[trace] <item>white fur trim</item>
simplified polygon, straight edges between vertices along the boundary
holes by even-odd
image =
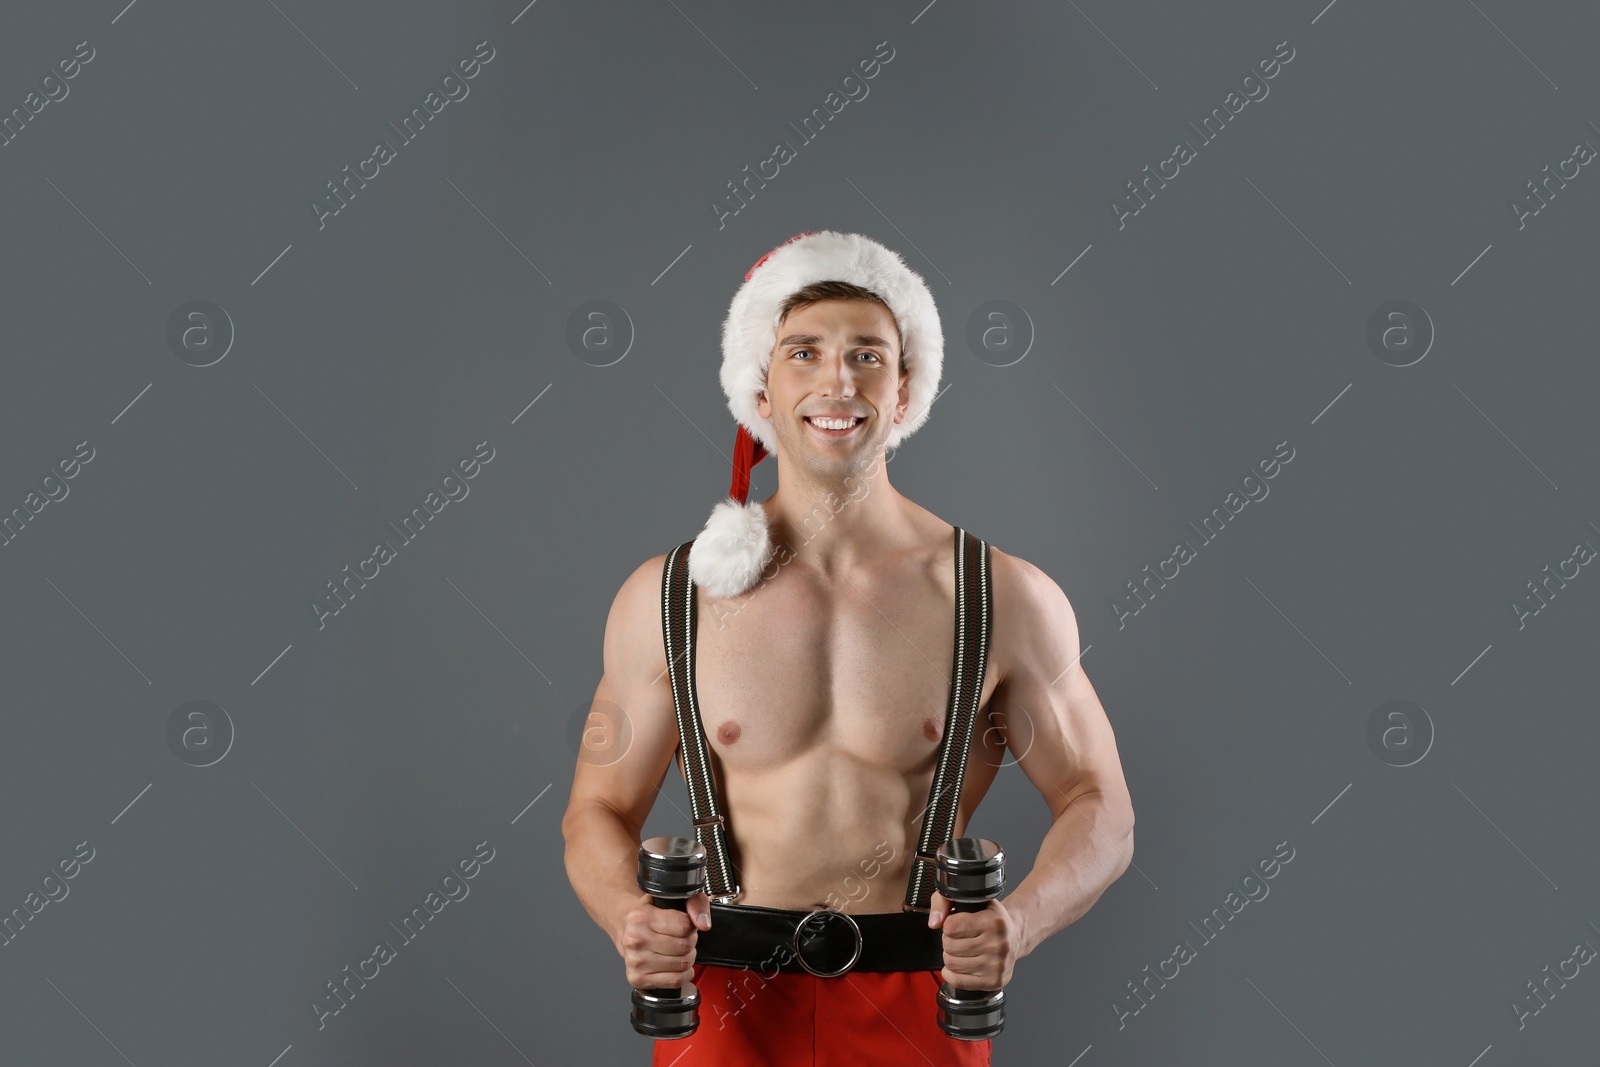
[[[760,502],[753,501],[741,506],[730,496],[715,506],[704,528],[690,549],[688,567],[690,578],[712,596],[727,597],[739,595],[755,583],[773,552],[764,509]]]
[[[890,431],[886,444],[892,448],[926,421],[941,378],[944,340],[937,308],[926,283],[894,251],[863,235],[824,230],[785,244],[774,250],[735,294],[722,327],[723,360],[720,378],[732,415],[772,454],[777,446],[771,420],[760,417],[756,397],[763,388],[776,337],[777,310],[784,299],[807,284],[827,280],[847,281],[874,291],[889,304],[904,339],[903,364],[911,377],[906,419]]]

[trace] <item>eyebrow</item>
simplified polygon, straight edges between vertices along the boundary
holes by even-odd
[[[805,335],[791,335],[779,341],[779,346],[803,345],[812,345],[821,343],[822,338],[816,335],[807,334]],[[890,347],[888,342],[884,339],[875,335],[859,334],[848,342],[853,345],[865,345],[886,348]]]

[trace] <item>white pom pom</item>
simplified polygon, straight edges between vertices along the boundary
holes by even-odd
[[[760,502],[753,501],[741,506],[731,496],[715,506],[703,530],[696,538],[690,552],[688,567],[690,578],[712,596],[723,597],[737,596],[755,584],[774,551],[769,536],[765,512]]]

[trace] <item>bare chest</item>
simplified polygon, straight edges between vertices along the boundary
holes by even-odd
[[[862,769],[912,776],[931,769],[945,729],[955,638],[955,590],[947,559],[942,570],[937,561],[828,584],[798,573],[760,587],[742,600],[700,602],[696,675],[701,717],[710,746],[727,772],[777,770],[825,749],[859,764]],[[984,704],[995,681],[985,677]]]

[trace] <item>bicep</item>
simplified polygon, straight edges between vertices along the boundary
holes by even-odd
[[[1082,665],[1077,622],[1066,596],[1048,576],[1025,563],[1016,570],[1008,591],[1014,600],[1000,618],[1011,623],[1006,670],[991,700],[1006,723],[1006,740],[1024,774],[1043,796],[1053,815],[1059,816],[1077,796],[1096,791],[1126,803],[1127,789],[1111,724]]]
[[[660,557],[642,565],[622,586],[608,615],[603,650],[603,673],[590,706],[581,737],[568,810],[587,804],[599,804],[616,812],[632,829],[639,830],[650,813],[679,741],[660,628],[659,607]]]

